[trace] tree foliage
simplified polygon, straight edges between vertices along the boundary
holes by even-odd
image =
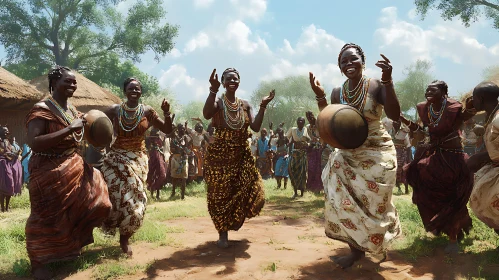
[[[459,16],[465,26],[469,28],[469,25],[477,20],[479,16],[483,15],[488,19],[492,20],[494,28],[499,29],[499,1],[495,0],[414,0],[415,4],[417,8],[417,12],[424,18],[430,9],[436,9],[440,11],[443,19],[448,20],[452,20],[454,17]]]
[[[396,92],[399,100],[402,112],[406,113],[414,111],[414,119],[417,119],[417,113],[415,110],[416,104],[424,100],[424,94],[429,83],[435,79],[430,73],[430,70],[432,66],[431,62],[424,60],[418,60],[404,69],[405,78],[401,81],[397,82],[395,85]]]
[[[157,60],[174,48],[173,40],[177,35],[179,27],[162,22],[166,13],[160,0],[139,0],[127,10],[129,15],[125,16],[115,9],[115,5],[123,0],[0,0],[0,42],[5,46],[7,53],[7,63],[15,63],[36,61],[46,65],[64,65],[77,70],[88,68],[98,59],[110,53],[118,54],[120,58],[125,58],[134,61],[140,61],[140,55],[150,50],[154,52]],[[30,73],[29,68],[23,70]]]
[[[274,99],[267,107],[264,122],[262,127],[268,127],[268,122],[274,122],[274,130],[280,122],[285,122],[285,127],[290,128],[288,127],[296,126],[296,119],[299,117],[305,117],[305,112],[310,110],[317,116],[319,110],[315,99],[315,95],[310,86],[309,80],[308,76],[290,76],[283,79],[274,80],[261,82],[257,88],[253,93],[251,97],[251,102],[255,107],[255,115],[259,108],[258,106],[263,97],[268,95],[271,90],[275,89],[276,94]]]
[[[175,120],[173,121],[177,122],[177,118],[181,111],[181,106],[177,101],[173,92],[167,89],[163,89],[160,92],[152,94],[143,94],[141,98],[141,102],[152,107],[158,114],[163,119],[163,115],[162,111],[161,106],[163,99],[166,99],[171,105],[170,109],[172,113],[176,115]]]
[[[203,121],[203,125],[206,130],[206,128],[210,121],[203,118],[203,113],[202,113],[205,102],[201,101],[192,101],[187,104],[182,106],[181,105],[180,112],[177,116],[175,123],[183,123],[187,121],[190,128],[194,128],[194,125],[198,122],[191,119],[192,118],[199,118]]]

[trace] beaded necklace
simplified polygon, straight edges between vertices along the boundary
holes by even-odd
[[[132,131],[137,127],[145,113],[144,105],[142,104],[138,104],[138,106],[134,108],[131,108],[127,106],[125,102],[123,102],[120,107],[119,112],[119,122],[120,126],[123,131],[128,132]]]
[[[368,91],[370,79],[367,79],[363,76],[356,87],[352,90],[349,89],[349,79],[346,80],[343,85],[342,96],[343,100],[345,100],[347,104],[357,109],[362,112],[364,108],[367,98],[366,99]]]
[[[444,100],[440,109],[438,112],[435,112],[433,108],[433,104],[430,104],[428,112],[429,124],[429,126],[436,127],[437,127],[444,113],[447,101],[447,100],[445,97]]]
[[[70,116],[55,99],[51,96],[49,96],[47,100],[58,110],[63,117],[64,121],[69,125],[76,119],[78,114],[76,110],[72,105],[68,103],[67,106],[71,114]],[[78,143],[82,141],[84,132],[84,126],[81,131],[79,133],[75,132],[72,133],[73,139]]]
[[[236,97],[235,102],[231,103],[226,96],[226,94],[222,95],[224,117],[225,121],[230,128],[234,130],[239,130],[244,126],[245,120],[244,112],[241,100]]]

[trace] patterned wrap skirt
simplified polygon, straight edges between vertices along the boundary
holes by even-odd
[[[145,192],[148,169],[148,158],[145,150],[128,150],[112,148],[105,158],[102,170],[108,186],[110,199],[113,206],[110,214],[103,226],[103,231],[113,236],[118,228],[121,235],[130,235],[136,232],[142,225],[146,209],[147,197]]]
[[[289,174],[291,183],[295,189],[304,191],[306,189],[307,179],[307,173],[308,165],[307,152],[306,150],[294,149],[291,154],[291,157],[289,165]]]
[[[322,173],[322,177],[326,197],[325,208],[325,218],[326,222],[325,233],[330,238],[346,242],[357,249],[375,254],[384,253],[395,238],[401,234],[401,228],[398,214],[392,201],[392,191],[395,185],[397,165],[395,148],[389,134],[373,122],[366,140],[363,145],[355,149],[339,149],[330,154],[329,160]]]
[[[475,175],[475,181],[472,193],[470,199],[470,207],[479,219],[491,228],[499,230],[499,164],[489,163],[480,169]]]
[[[243,224],[246,218],[251,218],[257,216],[264,205],[265,200],[262,179],[255,164],[255,160],[251,153],[247,140],[250,136],[247,129],[239,130],[233,130],[225,128],[217,128],[216,132],[215,141],[208,147],[205,160],[205,179],[207,186],[207,199],[209,212],[216,229],[220,232],[224,232],[230,230],[238,230]]]

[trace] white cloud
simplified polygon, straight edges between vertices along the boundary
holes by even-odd
[[[194,7],[197,8],[206,8],[212,5],[214,1],[215,0],[194,0]]]
[[[176,48],[173,48],[169,55],[174,58],[177,58],[181,56],[182,55],[180,51]]]
[[[162,87],[169,88],[174,92],[181,103],[187,103],[192,100],[204,100],[208,92],[209,85],[208,81],[202,81],[190,76],[188,73],[186,68],[181,64],[174,64],[167,70],[162,72],[160,77],[159,82]]]
[[[248,18],[257,21],[261,19],[265,13],[267,9],[267,0],[230,0],[231,4],[235,7],[238,13],[239,19],[242,20]]]
[[[411,63],[408,60],[440,58],[446,58],[457,64],[468,64],[476,66],[482,66],[491,60],[499,58],[494,47],[489,48],[483,44],[479,43],[475,37],[471,34],[474,30],[469,30],[455,23],[441,22],[427,29],[421,27],[398,18],[397,12],[397,8],[393,7],[383,8],[381,12],[380,23],[384,26],[377,29],[374,34],[381,45],[380,49],[390,50],[390,53],[400,53],[400,58],[406,63]]]
[[[332,35],[327,33],[326,30],[318,28],[313,24],[312,24],[304,28],[303,29],[300,37],[294,49],[286,38],[284,41],[284,47],[280,50],[290,54],[295,54],[308,55],[313,52],[316,53],[320,52],[321,53],[325,52],[330,53],[338,53],[341,48],[344,44],[344,41],[341,40]]]
[[[210,42],[210,40],[208,34],[204,32],[199,32],[199,33],[188,41],[184,49],[184,53],[187,53],[195,51],[197,49],[201,49],[209,46]]]
[[[407,15],[409,19],[413,20],[417,19],[418,15],[417,10],[414,8],[410,10]]]
[[[255,42],[250,39],[252,32],[248,26],[243,22],[239,20],[228,23],[226,30],[226,37],[222,43],[223,44],[227,44],[228,47],[236,49],[239,52],[246,55],[254,53],[261,49],[265,54],[270,52],[269,48],[264,39],[263,40],[260,36],[256,36]]]

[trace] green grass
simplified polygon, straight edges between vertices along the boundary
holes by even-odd
[[[174,198],[170,198],[171,188],[162,189],[159,200],[149,197],[144,224],[132,238],[133,244],[147,243],[151,246],[179,246],[183,240],[176,240],[174,235],[186,231],[182,226],[169,226],[167,220],[203,217],[209,217],[206,202],[206,189],[204,184],[193,183],[187,186],[185,200],[180,200],[180,190]],[[94,243],[86,247],[82,256],[75,260],[51,264],[51,268],[60,274],[69,275],[92,268],[92,277],[96,279],[112,279],[120,276],[131,275],[148,270],[146,266],[137,266],[124,261],[118,242],[118,236],[110,237],[104,235],[99,229],[94,229]],[[25,245],[24,227],[29,213],[29,197],[26,189],[21,196],[13,197],[11,201],[12,212],[0,214],[0,275],[6,275],[6,279],[10,279],[14,276],[29,276],[30,267]],[[431,237],[424,230],[418,211],[408,195],[394,195],[394,202],[400,216],[403,234],[392,246],[391,250],[401,253],[408,261],[415,262],[422,258],[434,256],[437,249],[444,247],[447,242],[447,237]],[[324,215],[324,195],[306,192],[303,198],[291,199],[293,192],[290,183],[287,189],[276,189],[275,180],[265,180],[265,190],[266,206],[260,215],[281,216],[290,219],[306,218],[313,219],[322,219]],[[499,244],[499,238],[493,231],[475,217],[470,210],[474,226],[469,236],[466,237],[461,247],[465,254],[470,256],[467,260],[476,264],[477,271],[462,279],[493,279],[485,275],[487,265],[499,263],[499,252],[494,250]],[[279,241],[270,239],[269,244],[274,244],[277,250],[287,251],[292,249],[282,246]],[[314,242],[314,236],[303,235],[295,237],[304,242]],[[273,272],[277,269],[277,265],[273,263],[265,269]],[[449,258],[446,263],[454,265],[454,260]],[[280,225],[278,221],[273,225]]]

